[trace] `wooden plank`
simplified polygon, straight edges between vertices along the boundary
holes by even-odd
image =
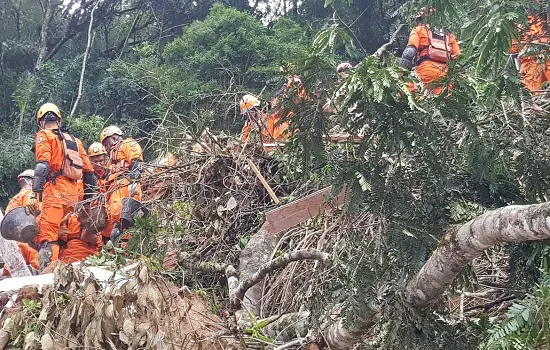
[[[316,216],[323,212],[330,212],[331,206],[325,202],[332,189],[332,185],[316,192],[303,198],[275,209],[266,213],[266,221],[263,226],[264,230],[268,234],[276,235],[282,231],[286,230]],[[336,205],[340,206],[345,202],[346,196],[346,189],[344,188],[335,199]]]

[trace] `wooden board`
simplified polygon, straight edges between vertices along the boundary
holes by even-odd
[[[270,211],[266,213],[266,220],[263,226],[264,230],[268,234],[276,235],[282,231],[286,230],[316,216],[321,213],[330,212],[332,208],[331,203],[325,203],[332,189],[332,185],[310,195]],[[346,198],[346,189],[344,188],[334,199],[334,204],[338,207],[344,203]]]

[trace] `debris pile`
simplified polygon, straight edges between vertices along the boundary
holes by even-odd
[[[234,349],[240,348],[220,317],[210,312],[202,299],[185,288],[181,289],[149,269],[142,260],[126,272],[123,278],[111,278],[106,281],[102,281],[90,276],[86,278],[82,268],[59,264],[55,271],[55,282],[53,286],[45,288],[42,296],[36,292],[20,295],[15,306],[9,309],[3,319],[3,327],[0,333],[0,348],[4,348],[7,344],[29,350],[33,349],[82,348],[111,349]]]

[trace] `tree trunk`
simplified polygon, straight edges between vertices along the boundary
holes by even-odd
[[[53,17],[54,11],[54,4],[55,0],[44,0],[44,11],[43,20],[40,32],[39,44],[38,49],[38,56],[35,65],[35,70],[37,73],[41,69],[46,57],[47,57],[48,51],[47,45],[48,39],[48,33],[51,21]]]
[[[449,231],[443,238],[440,245],[414,278],[408,284],[406,288],[407,298],[410,303],[417,307],[425,307],[436,301],[452,281],[456,274],[470,262],[488,248],[498,243],[532,241],[550,238],[550,202],[540,204],[524,206],[510,206],[489,212],[476,218],[457,229]]]
[[[93,36],[94,38],[93,27],[94,13],[99,3],[96,3],[92,9],[90,15],[90,21],[88,31],[87,45],[84,54],[79,84],[77,97],[72,108],[70,113],[70,117],[74,117],[73,116],[82,97],[84,85],[84,80],[87,61],[89,54],[90,49],[93,43]]]
[[[458,228],[451,230],[444,235],[439,246],[417,274],[406,286],[406,298],[414,307],[421,308],[431,306],[441,295],[452,281],[458,272],[485,250],[496,244],[511,242],[536,241],[550,238],[550,202],[540,204],[521,206],[509,206],[489,212],[478,217]],[[347,349],[361,340],[379,317],[374,312],[372,315],[364,315],[350,325],[345,325],[342,318],[324,329],[323,334],[325,340],[330,349]]]

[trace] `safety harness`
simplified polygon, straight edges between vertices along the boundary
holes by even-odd
[[[450,45],[450,34],[442,32],[438,33],[434,33],[433,31],[426,27],[428,34],[428,46],[423,46],[419,47],[418,52],[427,52],[423,55],[418,57],[416,61],[416,66],[418,66],[422,63],[427,60],[435,61],[441,63],[448,63],[451,58],[450,54],[451,50]]]

